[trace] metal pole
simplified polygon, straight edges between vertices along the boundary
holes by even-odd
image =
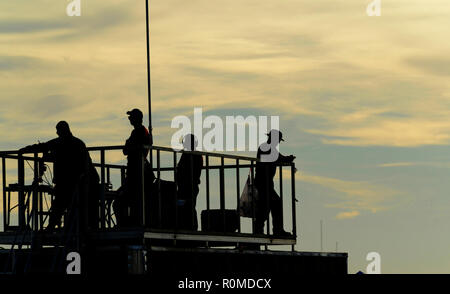
[[[225,210],[225,183],[224,168],[223,170],[224,164],[224,158],[225,157],[221,156],[221,166],[219,170],[220,182],[220,208],[222,216],[223,222],[223,231],[225,232],[226,221]]]
[[[163,224],[162,211],[162,203],[161,186],[161,182],[160,177],[161,179],[160,164],[160,151],[158,148],[157,153],[157,170],[158,188],[158,228],[162,228]]]
[[[149,24],[150,20],[149,9],[149,0],[146,0],[146,34],[147,56],[147,74],[148,96],[148,109],[149,123],[150,141],[150,145],[153,145],[152,134],[152,122],[151,115],[152,111],[151,104],[151,83],[150,62],[150,39]]]
[[[237,200],[237,219],[238,229],[238,233],[241,233],[240,214],[240,182],[239,163],[239,159],[236,159],[236,190],[237,196],[236,194]]]
[[[252,199],[251,203],[252,205],[252,233],[255,234],[255,223],[256,217],[255,196],[254,176],[254,164],[252,160],[250,163],[251,167],[250,168],[250,180],[252,192],[251,191]]]
[[[291,183],[292,203],[292,226],[293,234],[296,238],[297,234],[296,219],[297,219],[296,212],[296,201],[295,182],[295,175],[296,171],[295,164],[292,163],[291,168]],[[295,245],[292,245],[292,251],[296,250],[295,249]]]
[[[205,156],[206,170],[206,197],[207,215],[207,227],[209,231],[210,229],[210,192],[209,173],[209,169],[210,171],[209,164],[209,156],[207,155]]]
[[[101,228],[105,230],[106,225],[105,218],[105,209],[106,211],[105,204],[105,151],[103,148],[100,152],[101,170],[101,187],[100,204],[101,212],[100,210],[101,224]]]
[[[37,191],[39,172],[39,160],[38,155],[36,152],[34,155],[34,179],[36,182],[34,186],[33,184],[32,199],[32,206],[33,222],[32,226],[33,230],[37,231],[39,230],[38,223],[38,191]]]
[[[178,221],[179,223],[178,216],[178,193],[177,189],[178,185],[177,178],[177,154],[174,150],[173,155],[173,162],[174,178],[174,182],[176,186],[175,191],[175,204],[174,202],[175,208],[175,227],[174,225],[175,232],[178,228]]]
[[[18,222],[20,229],[21,227],[22,229],[25,224],[25,199],[24,186],[25,182],[24,177],[25,177],[24,168],[24,162],[23,155],[19,153],[18,164],[18,181],[19,185],[18,194]]]
[[[144,228],[145,228],[146,224],[146,214],[145,207],[146,209],[145,198],[145,173],[144,169],[145,163],[145,159],[143,155],[143,153],[140,153],[141,156],[139,169],[139,189],[140,205],[138,205],[139,210],[138,217],[139,215],[140,226]]]
[[[282,180],[283,172],[283,167],[281,164],[279,167],[279,181],[280,199],[282,211],[283,212],[283,179]],[[281,216],[281,226],[283,229],[284,225],[283,216],[282,218]],[[284,216],[284,212],[282,215]]]
[[[6,200],[6,176],[6,160],[3,156],[2,158],[2,186],[3,196],[2,194],[3,202],[3,232],[8,224],[7,221],[7,214],[9,214],[9,211],[7,207]]]

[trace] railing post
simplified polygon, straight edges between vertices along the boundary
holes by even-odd
[[[239,159],[236,159],[236,189],[237,207],[237,219],[238,229],[238,233],[241,233],[240,214],[240,174]]]
[[[284,227],[284,223],[283,218],[284,220],[283,205],[283,178],[282,180],[283,167],[281,164],[279,167],[279,184],[280,194],[281,210],[282,214],[281,219],[281,225],[282,229]]]
[[[108,228],[111,228],[111,223],[112,219],[111,212],[111,207],[109,204],[107,208],[105,203],[105,209],[107,209],[107,213],[104,214],[108,217],[107,218]],[[110,167],[107,167],[106,172],[106,184],[108,188],[111,183],[110,178]]]
[[[141,227],[145,227],[146,225],[146,221],[145,200],[145,190],[144,186],[145,182],[145,174],[144,170],[145,162],[145,157],[143,156],[144,152],[142,152],[142,156],[141,157],[139,171],[140,171],[139,176],[140,176],[139,187],[139,194],[141,198],[140,205],[141,206],[139,210],[140,217],[139,218]]]
[[[24,199],[25,201],[24,186],[25,183],[24,178],[24,161],[22,153],[19,153],[18,160],[18,182],[19,186],[18,191],[18,222],[20,229],[21,227],[22,229],[25,224],[25,206]]]
[[[177,189],[178,185],[177,180],[177,152],[175,151],[173,151],[173,167],[174,175],[175,191],[175,200],[174,198],[175,204],[174,202],[175,208],[175,228],[174,226],[175,232],[178,228],[178,193]]]
[[[250,164],[251,165],[250,170],[250,179],[252,190],[252,202],[251,200],[252,206],[252,232],[254,235],[255,231],[255,222],[256,214],[255,199],[254,195],[255,197],[254,174],[254,166],[253,159]]]
[[[207,154],[205,157],[206,176],[206,197],[207,215],[207,224],[208,230],[210,227],[210,191],[209,172],[209,157]]]
[[[126,168],[122,167],[121,166],[120,171],[121,186],[122,188],[125,183],[125,180],[126,176],[125,169]]]
[[[2,157],[2,187],[3,195],[2,193],[3,205],[3,232],[8,224],[7,221],[7,214],[9,214],[9,211],[7,207],[6,197],[6,161],[5,157]]]
[[[39,213],[38,208],[39,210],[38,203],[38,192],[37,188],[39,184],[39,160],[38,155],[36,152],[34,155],[34,181],[36,181],[33,186],[32,202],[33,220],[33,230],[37,231],[39,230],[38,221],[38,217]]]
[[[225,231],[226,222],[225,207],[225,185],[224,166],[224,158],[225,157],[221,156],[221,164],[219,174],[220,172],[220,209],[222,213],[223,223],[223,231]]]
[[[101,224],[101,228],[105,230],[106,225],[105,218],[105,210],[106,212],[105,203],[105,151],[103,148],[100,152],[101,170],[101,186],[100,205],[101,213],[100,211]]]
[[[191,153],[189,154],[190,170],[190,179],[191,201],[191,205],[190,209],[191,215],[191,228],[193,228],[197,217],[196,212],[196,206],[195,208],[196,201],[194,201],[194,182],[193,173],[194,167],[193,154]]]
[[[296,205],[295,186],[295,164],[293,163],[291,163],[291,181],[292,201],[292,220],[293,236],[297,236],[296,219]],[[292,249],[294,252],[294,245],[292,245]]]
[[[161,186],[161,182],[160,177],[161,179],[160,162],[160,151],[159,149],[155,152],[157,152],[157,170],[158,188],[158,227],[161,228],[162,228],[162,203]]]
[[[268,236],[270,233],[270,210],[271,212],[270,205],[270,199],[272,196],[272,189],[274,189],[274,187],[269,187],[269,179],[272,183],[273,186],[273,179],[269,177],[268,171],[269,171],[267,167],[264,169],[265,175],[265,176],[264,180],[266,184],[266,194],[265,192],[266,200],[266,205],[264,213],[264,217],[267,217],[266,222],[267,220],[267,224],[266,233]],[[266,251],[267,249],[267,244],[265,247]],[[272,218],[273,220],[273,215]]]

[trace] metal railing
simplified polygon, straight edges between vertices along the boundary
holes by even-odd
[[[176,189],[170,200],[173,205],[164,205],[164,201],[170,196],[160,186],[164,184],[177,185],[177,167],[180,154],[189,154],[203,156],[202,176],[205,182],[199,185],[203,191],[197,196],[202,195],[205,208],[204,217],[202,222],[202,232],[206,235],[240,235],[244,233],[242,225],[243,219],[239,213],[239,206],[242,189],[242,169],[246,169],[253,183],[255,166],[259,159],[249,157],[207,152],[193,151],[176,151],[171,148],[156,146],[146,146],[150,151],[149,158],[151,169],[157,179],[152,183],[145,183],[144,172],[144,157],[140,165],[141,184],[139,188],[139,225],[145,227],[147,231],[170,232],[182,232],[189,235],[189,232],[180,228],[179,215],[179,196]],[[2,165],[3,217],[4,232],[12,228],[13,218],[17,220],[18,228],[29,226],[31,230],[36,231],[44,229],[48,212],[44,207],[43,200],[52,189],[47,185],[26,185],[25,172],[27,160],[33,171],[33,181],[39,176],[39,164],[42,160],[36,152],[33,156],[27,156],[16,151],[0,152]],[[100,175],[99,218],[98,228],[90,228],[102,231],[117,227],[112,204],[118,198],[118,191],[111,188],[112,174],[118,171],[120,186],[124,186],[128,167],[123,164],[111,164],[106,161],[108,152],[122,150],[123,146],[88,147],[91,156],[98,155],[99,161],[93,163]],[[278,164],[279,191],[282,207],[290,205],[290,209],[283,209],[283,216],[290,216],[292,239],[297,237],[295,186],[295,163]],[[218,204],[219,215],[223,216],[222,231],[207,230],[211,225],[211,216],[217,223],[217,215],[211,215],[213,203]],[[7,182],[7,160],[15,160],[17,169],[17,181],[16,185]],[[286,195],[283,180],[283,169],[290,169],[290,195]],[[230,171],[234,173],[235,187],[227,190],[225,173]],[[235,211],[232,215],[237,228],[229,230],[226,223],[232,221],[224,211]],[[165,214],[169,214],[174,218],[172,226],[167,226]],[[172,179],[164,181],[160,180],[162,175],[167,173],[172,173]],[[17,194],[17,206],[11,206],[13,192]],[[211,193],[212,187],[219,188],[219,194],[217,198]],[[254,234],[255,218],[251,218],[252,231],[248,234]],[[267,220],[266,235],[270,235],[269,220]],[[226,206],[227,201],[233,200],[233,207]],[[158,207],[149,207],[149,202],[156,203]],[[169,156],[170,160],[162,160],[163,155]],[[199,215],[192,214],[197,220]],[[213,173],[218,173],[218,177],[214,177]],[[17,209],[17,214],[13,213],[13,209]],[[153,213],[150,218],[148,213]],[[154,220],[149,224],[149,219]],[[195,211],[196,207],[190,207]],[[254,236],[261,238],[265,236]]]

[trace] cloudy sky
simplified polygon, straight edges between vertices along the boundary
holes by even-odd
[[[194,107],[202,107],[205,114],[219,115],[268,115],[279,116],[286,141],[281,147],[281,152],[296,155],[299,226],[298,250],[315,251],[320,249],[320,219],[324,224],[324,249],[328,251],[344,251],[349,253],[349,272],[366,269],[366,254],[375,251],[381,253],[383,273],[450,273],[450,208],[448,176],[450,172],[450,45],[448,30],[450,23],[450,7],[445,0],[409,0],[383,1],[381,17],[368,17],[365,10],[370,0],[212,0],[152,0],[151,5],[151,62],[154,132],[156,145],[169,146],[174,130],[169,127],[175,115],[192,115]],[[81,0],[81,17],[69,17],[66,13],[67,0],[16,0],[0,2],[0,150],[9,150],[55,137],[54,125],[61,119],[69,121],[74,133],[90,146],[123,143],[130,130],[125,111],[136,107],[147,110],[145,23],[144,1],[124,0]]]

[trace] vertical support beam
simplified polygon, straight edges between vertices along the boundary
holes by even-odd
[[[160,151],[159,149],[155,152],[157,152],[157,170],[158,188],[158,227],[161,228],[162,228],[162,201],[161,188],[161,184],[160,177],[161,179],[160,160]]]
[[[190,209],[191,215],[191,222],[193,228],[197,217],[195,207],[196,201],[194,201],[194,180],[193,176],[194,166],[193,156],[195,156],[191,153],[189,154],[190,168],[190,187],[191,193],[190,197],[191,201],[191,205]]]
[[[105,151],[103,148],[100,152],[101,170],[101,188],[100,203],[100,207],[101,211],[100,212],[101,224],[101,228],[104,229],[106,228],[105,215],[106,210],[105,205]]]
[[[272,186],[273,184],[273,180],[268,174],[268,168],[266,168],[264,169],[265,173],[265,178],[264,178],[266,185],[266,194],[265,192],[266,198],[266,203],[265,216],[267,216],[266,223],[267,225],[266,230],[266,234],[269,235],[270,235],[270,210],[271,212],[270,205],[270,199],[272,196],[272,189],[274,189],[273,185],[270,189],[269,184],[269,180],[272,181]],[[265,245],[265,249],[267,250],[267,245]]]
[[[237,219],[238,229],[238,233],[241,233],[240,214],[240,172],[239,159],[236,159],[236,190],[237,208]]]
[[[9,214],[9,211],[7,207],[6,196],[7,198],[6,187],[6,161],[5,157],[2,157],[2,189],[3,195],[2,193],[3,205],[3,231],[5,231],[5,228],[9,225],[7,222],[7,214]]]
[[[210,227],[210,213],[209,215],[210,209],[210,191],[209,172],[209,157],[207,154],[205,157],[206,176],[206,199],[207,217],[207,224],[208,230]]]
[[[139,185],[139,195],[141,199],[140,203],[139,212],[139,219],[141,227],[145,227],[146,225],[146,221],[145,200],[145,190],[144,186],[145,182],[145,174],[144,170],[145,164],[145,158],[143,155],[143,151],[142,153],[139,169],[139,180],[140,178]]]
[[[254,176],[254,161],[251,161],[250,166],[251,164],[250,171],[250,181],[252,189],[252,213],[253,217],[252,218],[252,233],[255,234],[255,222],[256,212],[255,201],[254,195],[255,195]]]
[[[18,224],[21,229],[25,224],[25,199],[24,186],[25,182],[24,177],[25,177],[24,170],[24,162],[23,155],[20,153],[18,157],[18,182],[19,186],[18,193]]]
[[[121,184],[122,188],[125,183],[125,180],[126,176],[125,169],[126,168],[122,167],[120,168]]]
[[[284,212],[283,205],[283,178],[282,180],[283,174],[283,167],[281,164],[279,167],[279,181],[280,199],[282,212],[281,223],[282,228],[284,227],[284,223],[283,218],[284,220],[284,215],[283,210]]]
[[[292,220],[293,236],[297,237],[296,218],[296,205],[295,186],[295,169],[296,171],[295,165],[293,162],[291,165],[291,182],[292,202]],[[295,245],[292,245],[292,251],[296,250],[295,249]]]
[[[107,167],[106,170],[106,184],[110,185],[109,184],[111,183],[110,178],[110,167]]]
[[[112,224],[111,221],[112,223],[111,209],[111,205],[108,205],[106,208],[106,202],[105,204],[105,209],[107,210],[106,215],[107,220],[108,228],[111,228]],[[110,167],[107,167],[106,170],[106,184],[105,189],[109,186],[111,182],[110,177]],[[85,211],[88,211],[88,207],[87,206]],[[88,192],[87,190],[86,192]],[[104,200],[106,201],[106,199]],[[85,215],[87,215],[86,213]]]
[[[177,231],[178,227],[178,193],[177,189],[178,185],[177,180],[177,152],[175,151],[173,151],[173,167],[174,175],[175,191],[175,200],[174,198],[175,204],[174,202],[175,208],[175,231]]]
[[[34,181],[36,181],[33,186],[32,199],[32,204],[33,224],[32,229],[36,231],[40,230],[39,229],[38,222],[39,209],[38,204],[38,199],[39,193],[37,189],[37,188],[39,184],[39,158],[37,153],[35,153],[34,156]]]
[[[225,157],[221,156],[221,164],[219,172],[220,172],[220,209],[222,214],[223,224],[223,230],[225,233],[226,223],[225,204],[225,184],[224,165],[224,158]]]
[[[220,173],[219,178],[220,176],[220,208],[221,210],[225,210],[225,186],[224,167],[224,157],[221,157],[221,164],[219,172]]]
[[[147,48],[146,46],[147,52],[147,76],[148,98],[148,105],[149,125],[149,129],[151,141],[151,142],[148,143],[152,146],[153,145],[152,138],[152,119],[151,115],[152,111],[151,102],[151,81],[150,60],[150,30],[149,26],[150,22],[149,1],[150,0],[146,0],[146,8],[145,6],[146,12],[146,42]],[[151,162],[152,162],[152,155],[150,155]]]

